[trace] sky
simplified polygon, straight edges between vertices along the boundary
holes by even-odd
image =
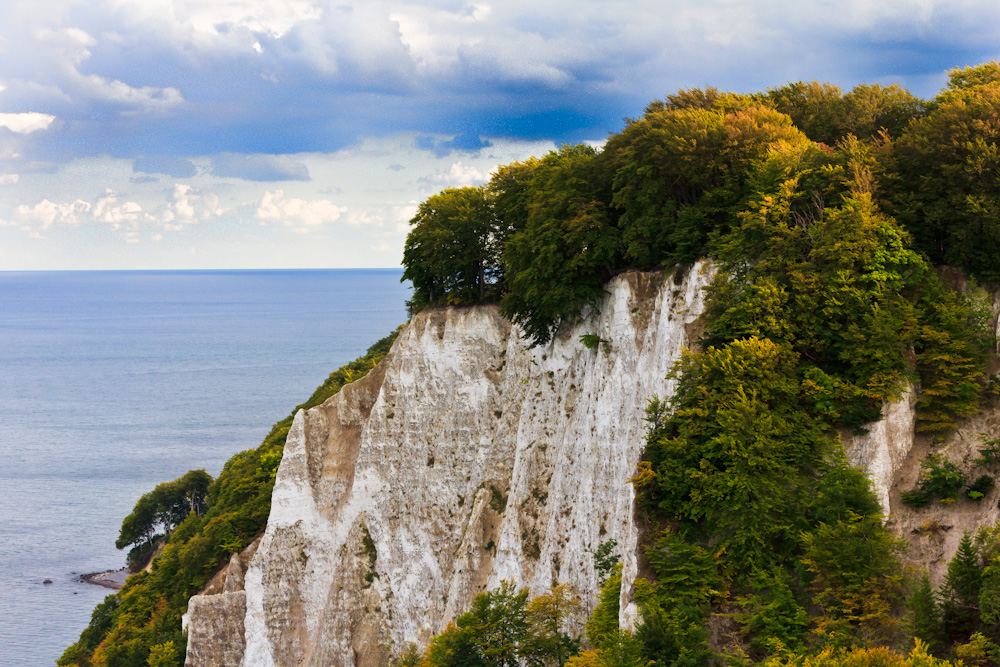
[[[606,2],[586,0],[420,1],[206,0],[4,0],[0,5],[0,270],[312,268],[399,267],[409,219],[422,199],[444,188],[481,184],[496,166],[542,154],[565,143],[602,142],[651,101],[682,88],[712,86],[741,93],[762,90],[792,81],[819,79],[849,89],[859,83],[900,83],[921,97],[933,97],[944,84],[947,70],[1000,58],[1000,4],[993,0],[657,0]]]

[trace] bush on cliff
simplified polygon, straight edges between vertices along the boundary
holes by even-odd
[[[168,543],[149,571],[130,576],[121,590],[96,608],[90,623],[76,643],[67,648],[57,665],[85,667],[139,667],[151,664],[180,666],[184,662],[186,636],[181,630],[181,615],[186,610],[188,599],[204,586],[233,553],[241,551],[264,529],[269,511],[274,480],[286,437],[295,413],[322,403],[347,384],[365,376],[388,352],[398,333],[398,329],[370,347],[365,355],[333,372],[306,402],[296,407],[292,414],[274,425],[260,447],[235,454],[208,488],[204,514],[191,511],[169,536]],[[187,475],[168,485],[185,480]]]

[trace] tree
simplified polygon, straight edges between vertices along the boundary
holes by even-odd
[[[949,563],[942,592],[942,611],[944,626],[951,642],[964,642],[980,627],[980,596],[982,585],[982,569],[978,552],[969,534],[965,533],[962,538],[955,555]]]
[[[813,80],[809,82],[799,81],[768,90],[765,96],[777,110],[790,116],[794,125],[803,131],[811,140],[832,145],[843,136],[840,129],[841,99],[842,91],[838,86]]]
[[[120,549],[139,544],[143,542],[150,543],[155,533],[155,529],[158,523],[157,512],[157,504],[152,493],[147,493],[140,497],[133,508],[132,512],[124,518],[116,544],[116,548]]]
[[[432,667],[518,667],[529,632],[529,622],[527,610],[528,598],[527,589],[519,591],[511,581],[503,581],[499,587],[476,596],[470,609],[459,617],[443,632],[432,639],[426,657],[426,662]]]
[[[919,431],[944,431],[955,427],[957,418],[969,416],[978,408],[982,390],[987,385],[986,364],[992,349],[993,337],[987,326],[990,314],[989,307],[985,302],[949,289],[935,276],[929,276],[922,287],[917,304],[920,311],[920,321],[915,337],[916,369],[920,377],[921,389],[916,405]]]
[[[416,214],[410,222],[413,228],[407,237],[403,258],[404,272],[401,280],[411,280],[414,290],[411,307],[417,309],[430,305],[479,303],[496,294],[502,275],[500,256],[502,241],[498,234],[489,197],[483,187],[464,187],[444,190],[421,203]]]
[[[581,605],[580,599],[574,596],[568,584],[559,584],[546,593],[531,600],[526,609],[529,625],[529,631],[522,644],[521,654],[527,665],[534,667],[561,667],[569,657],[577,653],[580,647],[580,638],[565,631],[565,625],[568,619],[580,611]]]
[[[859,84],[841,98],[842,108],[837,128],[841,137],[852,134],[862,139],[877,137],[883,130],[891,137],[899,137],[912,121],[922,116],[925,109],[924,102],[897,84],[885,86],[878,84]]]
[[[987,563],[982,572],[979,601],[980,617],[983,632],[994,642],[1000,641],[1000,557],[995,557]]]
[[[551,152],[537,163],[530,185],[529,213],[524,229],[512,235],[506,243],[503,256],[507,291],[501,303],[501,313],[522,327],[535,345],[548,343],[562,319],[574,316],[604,295],[604,285],[619,259],[619,234],[608,213],[610,195],[607,178],[595,148],[578,144]]]
[[[709,235],[714,231],[726,228],[733,214],[747,195],[746,186],[754,164],[763,159],[773,147],[783,144],[805,144],[807,138],[794,127],[789,117],[745,96],[716,94],[708,107],[697,104],[679,106],[672,104],[652,105],[643,117],[630,123],[623,131],[610,139],[605,151],[615,168],[613,205],[619,209],[625,259],[632,265],[647,268],[680,261],[691,262],[704,252]]]
[[[910,613],[908,619],[908,628],[913,637],[917,638],[926,643],[930,652],[934,654],[940,654],[944,648],[944,635],[941,618],[941,612],[926,572],[923,572],[917,587],[909,599],[907,605]]]
[[[897,639],[898,628],[897,611],[904,601],[899,555],[903,545],[882,525],[881,518],[877,517],[852,517],[829,525],[821,524],[814,532],[803,535],[803,563],[812,576],[813,602],[824,611],[817,623],[817,631],[834,645],[870,644],[890,644]]]
[[[188,512],[200,515],[206,510],[208,489],[214,479],[203,469],[189,471],[175,482],[180,488],[182,494],[188,505]]]
[[[498,167],[486,186],[486,190],[492,202],[499,237],[505,239],[525,228],[530,213],[531,195],[531,183],[539,162],[537,158],[532,157],[522,162],[516,162]]]
[[[619,563],[613,566],[610,574],[601,586],[599,594],[599,601],[586,624],[586,635],[591,644],[599,648],[605,647],[619,632],[620,597],[621,593],[623,564]]]
[[[213,479],[205,470],[190,470],[175,480],[158,484],[153,490],[140,497],[132,511],[123,521],[116,547],[121,549],[144,542],[151,543],[158,527],[162,526],[167,535],[191,513],[200,514],[206,509],[208,491]]]
[[[699,534],[710,534],[725,577],[745,581],[795,550],[806,521],[801,510],[813,495],[816,478],[832,442],[823,416],[804,407],[808,403],[797,375],[798,357],[788,347],[766,339],[748,338],[696,354],[686,354],[672,372],[678,381],[677,390],[670,402],[671,418],[649,436],[646,454],[652,474],[635,480],[643,501],[654,510],[697,527]]]
[[[913,235],[919,248],[936,264],[946,263],[964,269],[983,281],[1000,281],[1000,270],[995,260],[1000,250],[1000,82],[994,76],[995,62],[984,71],[953,73],[952,86],[936,99],[929,114],[913,122],[895,144],[892,151],[890,188],[886,201],[894,215]]]

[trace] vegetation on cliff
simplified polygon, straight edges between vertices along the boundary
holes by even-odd
[[[575,318],[602,297],[607,279],[629,269],[669,269],[708,255],[720,270],[709,290],[701,349],[687,353],[673,371],[678,391],[667,400],[651,400],[645,457],[633,481],[649,528],[634,594],[641,617],[634,634],[617,628],[621,569],[610,569],[585,635],[571,633],[562,622],[575,603],[567,590],[555,589],[538,601],[508,585],[479,596],[470,611],[403,662],[429,667],[514,664],[636,667],[706,665],[941,665],[952,656],[977,665],[1000,665],[999,540],[991,533],[966,540],[940,592],[901,565],[901,544],[886,530],[866,476],[846,463],[837,435],[879,418],[881,407],[909,385],[917,388],[918,429],[940,434],[976,410],[985,393],[995,390],[985,370],[993,339],[985,326],[988,313],[972,280],[997,281],[1000,231],[1000,64],[952,71],[948,86],[935,100],[923,102],[897,86],[861,85],[846,93],[828,84],[800,82],[748,96],[710,89],[681,91],[651,104],[603,147],[565,146],[542,157],[501,167],[485,186],[444,190],[419,205],[404,252],[405,277],[415,285],[411,308],[493,302],[537,344],[547,344],[564,320]],[[190,595],[263,528],[289,419],[278,423],[260,448],[236,455],[209,488],[204,513],[192,512],[172,531],[162,555],[95,611],[93,622],[59,662],[64,665],[180,664],[184,642],[178,621]],[[303,407],[318,404],[385,356],[391,337],[336,374]],[[123,546],[147,536],[134,512]]]
[[[985,393],[995,391],[985,369],[993,341],[986,325],[989,313],[973,282],[962,286],[937,267],[945,262],[973,279],[997,281],[998,139],[1000,132],[1000,65],[992,63],[951,73],[947,89],[927,103],[899,88],[863,85],[845,94],[832,85],[801,82],[750,96],[710,90],[684,90],[652,104],[600,149],[567,146],[542,158],[502,168],[483,188],[466,188],[487,205],[467,212],[489,221],[491,257],[500,259],[487,295],[538,344],[546,344],[563,321],[577,316],[601,296],[606,278],[626,269],[669,267],[709,255],[720,271],[710,288],[700,351],[688,352],[673,370],[678,391],[666,401],[651,401],[645,459],[633,481],[649,525],[640,578],[633,592],[642,617],[634,635],[617,630],[619,574],[609,579],[587,631],[590,649],[566,663],[579,666],[794,665],[939,665],[948,656],[981,665],[998,665],[996,536],[964,544],[940,592],[901,565],[902,544],[886,529],[866,476],[846,463],[838,434],[880,418],[881,407],[909,384],[916,387],[918,429],[941,434],[975,411]],[[488,292],[422,292],[417,287],[413,306],[479,302]],[[429,650],[422,665],[496,664],[483,649],[474,663]],[[976,480],[976,488],[992,489],[991,478]],[[428,220],[413,219],[415,236]]]
[[[210,484],[203,499],[192,499],[183,513],[183,502],[173,503],[174,491],[189,489],[191,478],[206,481],[196,470],[171,483],[161,484],[140,499],[132,513],[123,521],[119,549],[144,540],[160,524],[168,531],[168,542],[149,570],[130,576],[120,591],[107,597],[95,610],[90,623],[77,642],[67,648],[57,665],[85,667],[166,667],[183,665],[186,639],[180,624],[190,596],[198,592],[230,557],[247,546],[264,529],[270,509],[271,494],[282,450],[295,413],[323,403],[347,384],[365,376],[387,353],[399,330],[371,346],[365,355],[331,373],[307,401],[295,408],[289,416],[275,424],[260,446],[234,455]],[[171,531],[182,513],[184,519]],[[152,517],[145,517],[150,506]]]

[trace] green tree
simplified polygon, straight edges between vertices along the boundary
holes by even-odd
[[[926,643],[930,652],[938,656],[943,652],[945,644],[941,615],[941,611],[930,583],[928,575],[925,571],[920,578],[919,583],[907,602],[909,612],[908,623],[908,631],[915,637]]]
[[[672,373],[679,383],[671,404],[672,415],[662,428],[652,431],[647,446],[648,474],[636,477],[636,485],[650,509],[695,525],[700,534],[711,535],[725,576],[744,581],[761,571],[770,571],[775,561],[795,550],[806,520],[801,510],[813,495],[815,480],[832,443],[827,424],[820,414],[802,409],[805,401],[797,375],[798,358],[788,347],[765,339],[749,338],[697,354],[686,354]]]
[[[831,525],[821,524],[814,532],[803,535],[803,563],[812,577],[813,603],[822,609],[822,615],[817,621],[817,632],[826,642],[836,645],[892,644],[898,637],[899,625],[897,613],[904,602],[904,589],[899,560],[902,544],[882,524],[880,517],[851,517]]]
[[[559,584],[546,593],[531,600],[528,604],[526,610],[529,626],[527,635],[522,641],[520,653],[525,663],[532,667],[562,667],[567,659],[578,652],[580,647],[580,637],[573,635],[566,631],[567,621],[581,610],[581,600],[574,595],[567,584]]]
[[[500,256],[503,240],[499,237],[489,196],[483,187],[466,187],[444,190],[421,203],[416,214],[410,221],[412,227],[404,247],[403,262],[405,269],[401,280],[411,280],[414,290],[411,307],[417,309],[430,305],[478,303],[496,295],[502,278]]]
[[[995,557],[983,568],[980,588],[979,603],[981,630],[986,635],[995,643],[1000,641],[1000,557]]]
[[[190,470],[174,482],[179,486],[182,495],[187,504],[187,511],[186,515],[192,513],[201,515],[207,507],[207,495],[213,479],[203,468],[198,470]]]
[[[525,228],[530,212],[532,191],[531,186],[539,160],[533,157],[521,162],[516,162],[498,167],[486,186],[486,190],[492,201],[499,238],[506,239]]]
[[[890,137],[899,137],[911,122],[923,115],[925,107],[924,102],[897,84],[885,86],[878,84],[859,84],[841,98],[841,110],[837,129],[841,137],[852,134],[862,139],[876,137],[884,130]]]
[[[610,573],[601,586],[597,605],[586,623],[586,635],[591,644],[599,648],[605,647],[613,641],[619,631],[620,598],[622,582],[622,563],[617,563],[612,568]]]
[[[672,105],[652,106],[642,118],[631,122],[623,131],[610,139],[605,151],[615,168],[613,204],[619,209],[625,260],[634,266],[652,267],[675,262],[691,262],[703,253],[710,233],[725,227],[748,193],[746,188],[751,168],[778,145],[806,144],[806,139],[785,115],[743,96],[718,95],[710,108],[694,105],[682,108]]]
[[[987,326],[990,314],[989,307],[985,302],[949,289],[935,276],[928,276],[923,285],[918,303],[920,323],[915,336],[916,369],[920,377],[921,391],[917,398],[918,431],[944,431],[956,427],[956,419],[973,414],[979,405],[981,394],[987,383],[986,365],[994,340]]]
[[[117,549],[124,549],[129,546],[138,545],[143,542],[150,544],[154,535],[157,522],[157,504],[154,497],[150,492],[140,497],[133,508],[132,512],[124,518],[118,539],[115,544]]]
[[[1000,250],[1000,128],[1000,80],[971,72],[957,75],[964,85],[949,89],[936,99],[930,114],[913,122],[894,146],[892,154],[892,180],[886,199],[894,215],[913,235],[920,250],[926,253],[934,264],[944,263],[964,269],[982,281],[1000,281],[1000,270],[995,260]]]
[[[796,127],[803,131],[811,140],[833,145],[842,137],[841,128],[842,91],[838,86],[813,80],[809,82],[799,81],[768,90],[765,98],[772,103],[777,110],[789,116]]]
[[[980,626],[980,595],[982,587],[982,568],[978,551],[970,535],[966,533],[962,537],[955,555],[949,563],[942,591],[942,611],[944,627],[951,642],[965,642]]]
[[[796,651],[803,647],[803,638],[809,628],[809,620],[806,611],[797,601],[791,587],[791,578],[785,570],[779,568],[761,577],[753,585],[755,591],[739,601],[744,611],[738,618],[742,625],[742,631],[749,639],[749,645],[755,656],[763,657],[773,653],[777,650]]]
[[[596,149],[587,146],[567,146],[542,158],[535,167],[530,187],[529,215],[524,228],[510,237],[504,250],[507,292],[501,302],[501,313],[523,328],[534,344],[546,344],[563,318],[574,316],[604,295],[604,285],[618,261],[619,233],[610,220],[607,205],[610,195]]]

